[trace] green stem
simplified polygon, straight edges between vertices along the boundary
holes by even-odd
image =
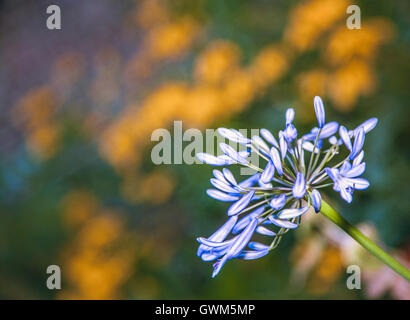
[[[356,228],[352,225],[337,212],[328,204],[322,199],[321,213],[324,215],[337,225],[354,239],[361,245],[376,257],[407,280],[410,281],[410,271],[391,256],[375,244],[368,238],[364,235]]]

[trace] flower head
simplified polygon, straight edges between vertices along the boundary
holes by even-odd
[[[197,255],[204,261],[215,261],[212,277],[216,276],[227,261],[233,259],[257,259],[263,257],[278,245],[282,237],[288,230],[297,228],[303,216],[312,208],[317,212],[321,211],[322,196],[320,190],[331,185],[348,204],[352,201],[354,190],[363,190],[369,186],[369,182],[360,176],[365,172],[366,164],[362,161],[364,157],[363,147],[366,134],[376,126],[377,118],[370,118],[352,131],[334,121],[325,123],[325,113],[322,98],[314,97],[314,107],[319,125],[298,139],[298,132],[293,123],[295,111],[291,108],[286,111],[285,129],[279,132],[276,138],[268,129],[260,129],[261,137],[255,136],[250,139],[246,138],[238,130],[223,128],[218,130],[223,137],[231,141],[245,146],[246,150],[237,152],[232,146],[223,143],[219,145],[224,155],[217,156],[201,153],[196,155],[202,162],[217,166],[226,166],[237,164],[256,170],[254,174],[241,182],[237,181],[229,169],[215,170],[210,181],[214,188],[206,190],[209,196],[221,201],[232,203],[226,211],[229,218],[225,224],[208,238],[197,238],[200,244]],[[249,157],[253,151],[267,162],[262,169],[251,163]],[[272,239],[271,244],[267,245],[250,241],[255,232]],[[343,146],[347,149],[348,156],[338,161],[334,160]],[[231,238],[227,239],[231,233]]]

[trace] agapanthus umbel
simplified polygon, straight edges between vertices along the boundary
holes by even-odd
[[[293,123],[295,111],[291,108],[286,111],[286,127],[279,132],[277,138],[267,129],[259,130],[262,137],[254,136],[250,140],[235,129],[219,128],[219,132],[224,138],[247,147],[245,151],[238,152],[228,144],[222,143],[220,145],[223,155],[218,156],[202,153],[196,155],[204,163],[216,166],[225,166],[239,164],[253,169],[257,173],[239,183],[229,169],[215,170],[210,181],[214,188],[206,191],[208,195],[220,201],[233,202],[227,211],[228,221],[209,238],[201,237],[197,239],[200,244],[197,254],[203,261],[215,261],[212,277],[217,275],[227,260],[234,259],[257,259],[263,257],[278,245],[283,235],[291,229],[296,229],[301,222],[301,218],[312,206],[316,212],[320,212],[322,199],[320,189],[331,186],[338,192],[344,200],[350,203],[353,198],[353,191],[366,189],[369,185],[368,181],[359,177],[364,173],[366,165],[363,161],[364,153],[362,149],[366,134],[376,126],[377,118],[369,119],[353,130],[349,130],[335,122],[326,123],[323,103],[321,97],[314,97],[314,107],[319,126],[314,128],[310,132],[298,138],[298,132]],[[264,168],[257,167],[248,160],[252,152],[257,153],[266,163]],[[250,241],[255,232],[271,238],[269,245]],[[348,154],[346,158],[336,162],[336,157],[343,146],[347,148]]]

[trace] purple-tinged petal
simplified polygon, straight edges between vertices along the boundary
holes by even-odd
[[[297,228],[298,226],[297,224],[290,221],[277,218],[272,217],[274,216],[269,216],[269,220],[275,225],[282,228],[293,229]]]
[[[270,155],[274,165],[279,174],[279,175],[283,175],[282,162],[282,160],[277,149],[273,147],[272,147],[270,151]]]
[[[350,151],[352,150],[352,146],[348,131],[344,126],[340,126],[339,130],[339,134],[341,138],[345,145],[348,149]]]
[[[231,206],[228,210],[228,214],[229,216],[234,215],[239,213],[244,209],[245,209],[255,195],[255,190],[251,190],[246,194],[239,200],[232,205]]]
[[[277,141],[270,131],[266,129],[261,129],[260,132],[263,138],[273,145],[274,146],[279,149],[279,145]]]
[[[237,196],[230,195],[218,190],[214,189],[208,189],[206,192],[208,195],[209,196],[217,200],[221,201],[230,202],[236,201],[240,198]]]
[[[286,112],[286,125],[290,124],[293,120],[294,118],[295,112],[293,108],[288,108]]]
[[[259,226],[256,228],[256,232],[262,235],[271,236],[275,236],[276,234],[276,233],[270,230],[265,227],[261,226]]]
[[[321,128],[324,126],[325,122],[325,112],[323,103],[322,99],[318,96],[315,96],[314,101],[314,107],[316,115],[318,122],[319,128]]]
[[[278,210],[282,209],[286,203],[286,195],[284,194],[280,194],[282,195],[272,198],[271,202],[270,200],[270,205],[273,209]]]
[[[305,179],[304,175],[300,172],[297,173],[297,174],[295,183],[292,190],[293,195],[296,199],[300,199],[303,198],[306,192],[306,186]]]
[[[321,207],[321,195],[319,191],[315,189],[313,189],[311,194],[312,204],[314,208],[316,213],[318,213],[320,211]]]
[[[363,128],[362,127],[356,132],[355,133],[355,137],[353,146],[351,154],[349,155],[349,159],[352,160],[360,153],[364,144],[365,138],[365,133]]]
[[[306,206],[305,207],[294,209],[285,209],[283,210],[278,214],[279,218],[284,219],[289,219],[297,217],[307,212],[309,208],[310,207]]]
[[[261,182],[265,184],[269,183],[272,179],[274,176],[275,171],[275,167],[272,161],[269,161],[266,166],[263,172],[260,177]]]

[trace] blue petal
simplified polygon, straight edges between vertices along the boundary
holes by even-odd
[[[312,203],[316,213],[318,213],[320,211],[321,207],[321,195],[319,191],[315,189],[313,189],[311,195]]]
[[[334,168],[325,168],[325,170],[328,176],[334,181],[338,180],[337,179],[338,173],[339,175],[339,170]]]
[[[351,192],[350,192],[345,188],[341,188],[340,190],[340,194],[341,196],[346,202],[351,203],[353,199],[352,196]]]
[[[318,122],[319,128],[321,128],[324,126],[325,122],[325,112],[323,103],[322,99],[318,96],[315,96],[314,101],[314,107],[316,115]]]
[[[270,155],[274,165],[275,166],[277,171],[278,171],[279,175],[283,175],[282,162],[282,160],[277,149],[273,147],[272,147],[270,151]]]
[[[232,185],[237,186],[237,183],[233,175],[229,169],[225,168],[223,168],[223,174],[227,181],[231,183]]]
[[[314,144],[308,141],[304,141],[302,146],[303,148],[304,149],[310,152],[314,152],[313,151]],[[321,150],[317,147],[316,146],[315,153],[317,153]]]
[[[213,267],[214,269],[212,274],[212,278],[214,278],[220,271],[226,262],[228,258],[226,255],[223,258],[214,263]]]
[[[329,122],[323,126],[319,139],[324,139],[329,137],[333,135],[338,131],[339,125],[337,122]]]
[[[216,169],[214,169],[213,172],[214,177],[222,182],[227,183],[228,183],[228,180],[227,182],[222,172]]]
[[[279,140],[281,155],[282,159],[284,159],[286,155],[287,151],[287,143],[284,135],[283,132],[280,132],[279,135]]]
[[[229,202],[236,201],[240,198],[237,196],[230,195],[218,190],[214,189],[208,189],[206,192],[208,195],[209,196],[217,200],[222,201]]]
[[[363,150],[358,154],[359,155],[355,157],[357,158],[354,158],[353,162],[353,166],[357,166],[358,165],[362,162],[364,156],[364,152]]]
[[[235,225],[232,230],[232,233],[235,234],[243,230],[249,223],[252,219],[257,217],[262,214],[265,210],[265,207],[261,207],[250,213],[238,221]]]
[[[274,146],[279,149],[279,145],[277,141],[270,131],[266,129],[262,128],[260,132],[263,138],[273,145]]]
[[[342,140],[350,152],[352,150],[352,146],[348,131],[344,126],[340,126],[339,130],[339,134]]]
[[[228,145],[224,143],[220,143],[220,145],[219,145],[223,153],[229,157],[233,160],[241,164],[246,164],[249,162],[243,157],[229,145]]]
[[[276,234],[276,233],[262,226],[258,226],[256,229],[256,232],[262,235],[271,236],[275,236]]]
[[[258,223],[258,219],[254,218],[253,218],[246,228],[245,228],[235,241],[233,245],[231,246],[227,252],[226,256],[229,258],[235,256],[241,252],[243,248],[247,245],[253,234],[256,228]]]
[[[359,176],[364,173],[366,167],[366,163],[364,162],[356,166],[354,166],[347,172],[343,174],[344,177],[353,178]]]
[[[255,134],[252,138],[252,142],[257,145],[258,149],[264,153],[265,154],[267,154],[269,152],[269,148],[268,146],[263,139],[256,135]]]
[[[340,171],[340,174],[344,175],[346,173],[351,170],[352,166],[348,161],[344,161],[339,171]]]
[[[286,202],[286,196],[287,195],[283,194],[277,197],[272,198],[271,202],[270,200],[270,205],[273,209],[278,210],[284,207],[284,206]]]
[[[204,163],[211,165],[219,166],[223,166],[229,164],[230,164],[229,161],[224,160],[218,157],[205,153],[199,153],[195,155],[197,156],[197,158]]]
[[[269,161],[266,166],[263,172],[260,177],[261,182],[265,184],[269,183],[272,179],[274,176],[275,171],[275,167],[272,161]]]
[[[225,224],[223,225],[207,239],[209,240],[219,242],[223,241],[226,237],[229,234],[236,223],[238,218],[236,217],[238,216],[234,216],[230,218],[229,218]],[[202,254],[204,250],[210,249],[209,247],[202,245],[200,245],[197,253],[199,257]]]
[[[269,250],[262,250],[258,251],[243,251],[238,255],[235,258],[246,260],[251,260],[258,259],[268,254],[269,252]]]
[[[214,178],[211,178],[210,181],[213,186],[218,189],[225,192],[230,193],[238,193],[238,191],[231,186],[226,183]]]
[[[361,178],[345,178],[344,181],[345,181],[353,188],[359,190],[364,190],[368,188],[370,184],[368,180]]]
[[[255,185],[255,184],[260,178],[260,173],[257,173],[255,174],[241,182],[240,184],[239,182],[239,186],[243,188],[249,188]]]
[[[300,172],[297,173],[297,174],[295,183],[292,190],[293,196],[297,199],[303,198],[306,192],[306,188],[305,179],[304,175]]]
[[[338,142],[338,138],[337,140],[336,136],[331,136],[329,139],[329,143],[333,145],[337,144]]]
[[[294,118],[295,112],[293,108],[288,108],[286,112],[286,125],[290,124],[293,120]]]
[[[236,241],[238,236],[236,237],[231,239],[227,241],[219,242],[210,240],[206,238],[202,237],[197,238],[197,241],[202,244],[208,247],[215,248],[225,248],[229,247]]]
[[[272,217],[274,216],[269,216],[269,219],[272,223],[273,224],[282,228],[290,229],[294,229],[298,227],[298,225],[297,224],[290,221],[277,218]]]
[[[355,133],[355,137],[353,146],[351,154],[349,155],[349,159],[352,160],[360,153],[364,144],[365,138],[365,133],[363,128],[362,127],[356,132]]]
[[[279,218],[284,219],[289,219],[297,217],[307,212],[309,208],[307,205],[306,207],[304,207],[296,209],[285,209],[283,210],[278,214]]]
[[[247,138],[246,138],[238,131],[225,128],[218,128],[218,131],[221,136],[228,139],[228,140],[242,144],[247,144],[251,141]]]
[[[288,124],[283,132],[285,138],[288,143],[290,143],[295,139],[297,138],[297,131],[295,127],[291,124]]]
[[[245,209],[255,195],[255,190],[251,190],[239,200],[232,205],[228,210],[228,214],[229,216],[234,215],[239,213],[244,209]]]
[[[355,129],[355,131],[358,131],[362,126],[365,132],[366,133],[370,132],[373,128],[374,129],[378,122],[378,119],[376,118],[370,118],[364,122]]]
[[[248,247],[253,250],[261,251],[262,250],[268,250],[269,248],[269,246],[262,244],[258,242],[249,242]]]

